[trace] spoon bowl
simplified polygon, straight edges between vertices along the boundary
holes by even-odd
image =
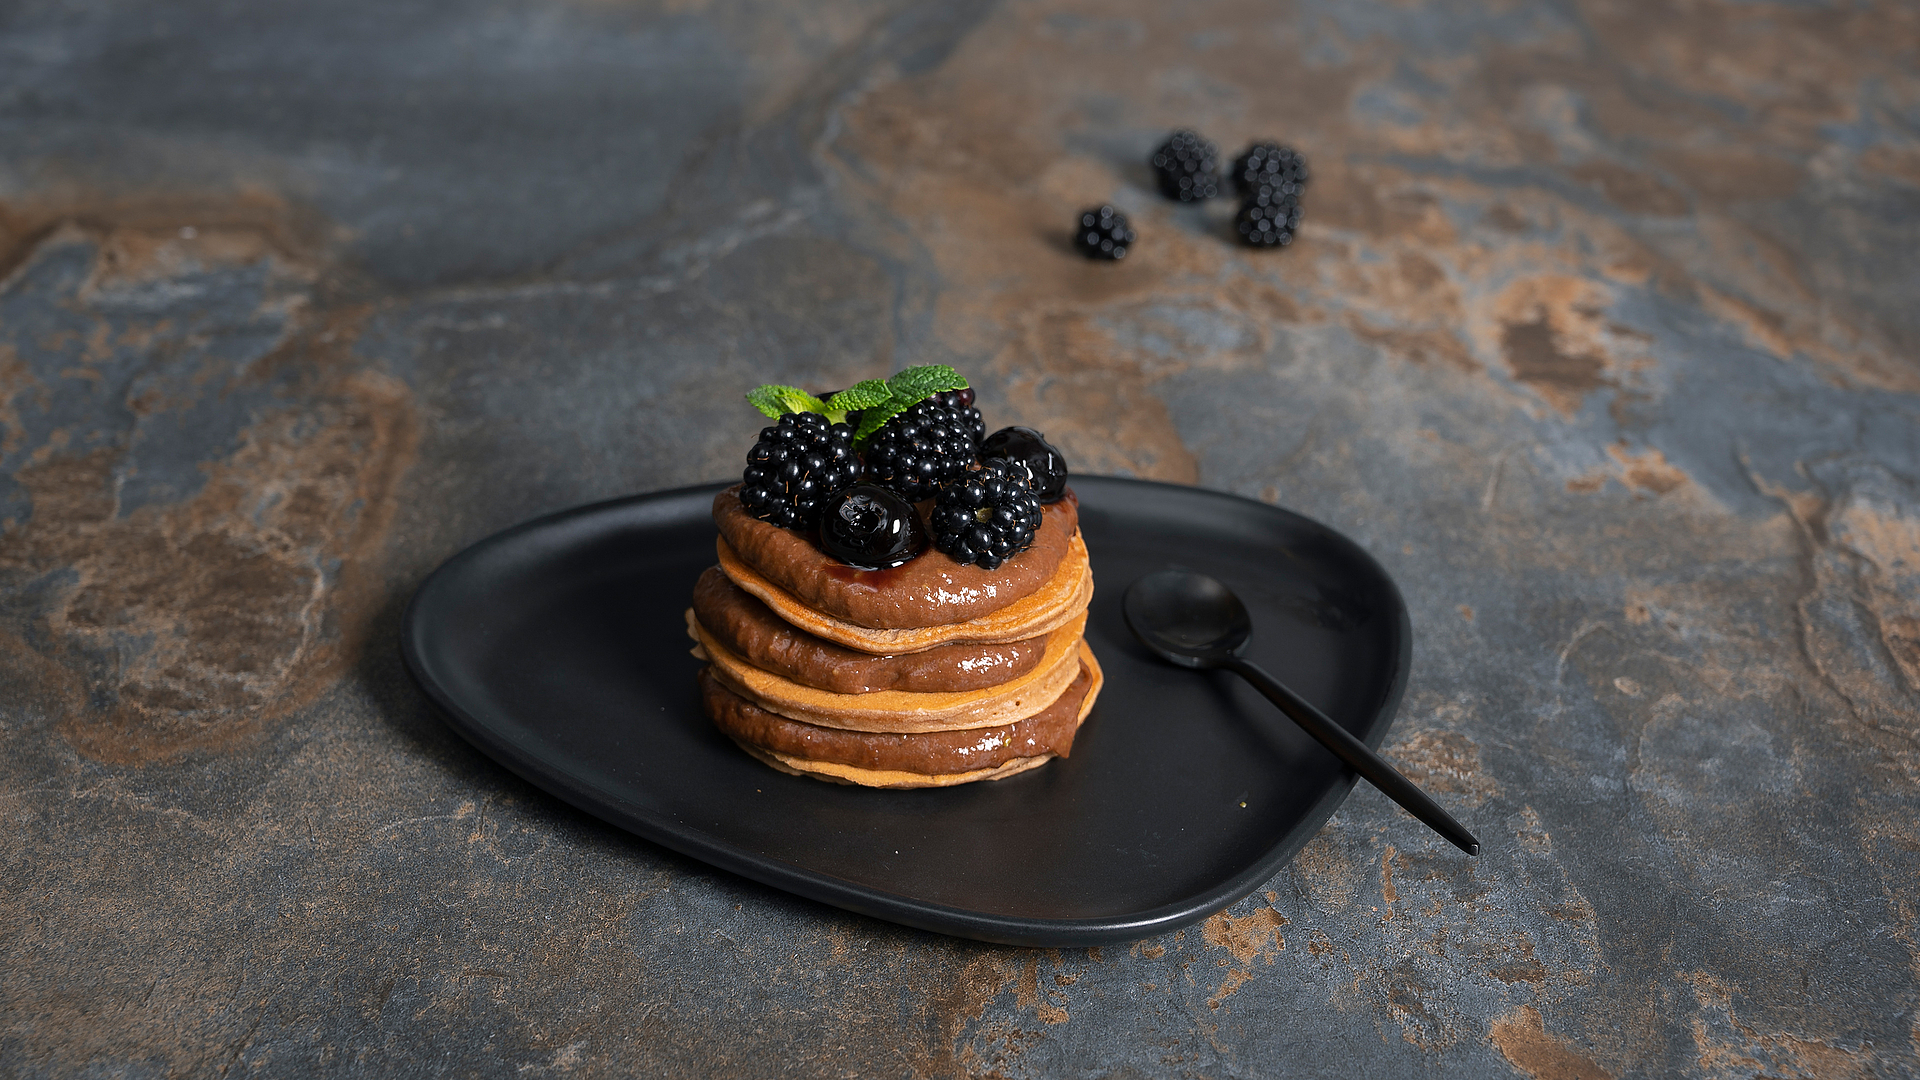
[[[1252,636],[1251,620],[1245,606],[1227,586],[1210,576],[1170,568],[1145,575],[1130,585],[1123,599],[1124,618],[1138,639],[1163,659],[1181,666],[1198,669],[1222,667],[1241,653]]]

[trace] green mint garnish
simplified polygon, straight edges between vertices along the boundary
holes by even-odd
[[[962,389],[969,385],[966,379],[949,365],[925,365],[902,370],[886,381],[893,398],[905,400],[911,405],[937,393]]]
[[[833,395],[826,404],[828,413],[839,412],[844,419],[844,413],[867,409],[887,402],[891,396],[887,381],[879,379],[869,379],[858,383]]]
[[[862,411],[859,426],[855,433],[856,449],[861,446],[890,419],[934,394],[966,388],[969,384],[955,369],[946,365],[926,365],[903,370],[885,382],[889,397],[885,401],[866,408]]]
[[[934,394],[966,388],[969,384],[955,369],[946,365],[923,365],[902,370],[888,380],[868,379],[838,392],[825,402],[795,387],[773,384],[759,386],[745,394],[749,403],[770,418],[777,419],[789,413],[813,412],[822,414],[832,423],[844,423],[849,412],[860,412],[860,423],[855,435],[856,447],[863,444],[890,419]]]
[[[747,401],[765,415],[776,420],[785,414],[807,412],[826,413],[826,404],[809,394],[794,387],[774,384],[767,384],[755,388],[746,394]]]

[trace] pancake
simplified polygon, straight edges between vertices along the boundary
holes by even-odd
[[[813,761],[797,756],[764,749],[735,739],[745,752],[771,767],[783,772],[842,784],[899,789],[953,786],[977,781],[1001,779],[1039,767],[1054,757],[1053,753],[1007,760],[999,765],[956,773],[922,773],[906,770],[867,768],[842,763]],[[1076,728],[1089,714],[1103,684],[1103,675],[1091,652],[1082,644],[1082,657],[1091,685],[1076,709]]]
[[[1053,754],[1014,760],[996,768],[986,768],[965,773],[933,775],[898,771],[871,770],[832,763],[816,763],[761,749],[735,740],[736,745],[751,756],[780,772],[846,785],[890,789],[909,789],[954,786],[977,781],[1001,779],[1036,768],[1053,759]]]
[[[992,644],[1023,640],[1051,632],[1084,612],[1092,596],[1093,584],[1085,543],[1076,530],[1053,576],[1033,593],[988,615],[961,623],[917,628],[878,629],[860,626],[818,612],[754,570],[733,551],[723,536],[715,541],[720,569],[737,585],[766,604],[779,618],[814,636],[862,652],[878,655],[908,654],[947,644]]]
[[[712,516],[726,544],[755,572],[814,611],[850,624],[871,629],[906,629],[953,624],[977,619],[1009,606],[1043,587],[1054,575],[1078,528],[1077,500],[1069,490],[1058,502],[1042,507],[1040,520],[1029,547],[992,569],[959,562],[932,548],[899,567],[863,571],[827,555],[809,535],[751,517],[731,488],[715,496]]]
[[[998,686],[964,692],[924,693],[892,690],[850,695],[828,693],[759,669],[718,642],[689,612],[689,630],[712,665],[713,676],[727,688],[767,710],[806,723],[852,731],[899,733],[945,731],[1001,725],[1036,713],[1062,695],[1077,675],[1085,612],[1048,635],[1045,652],[1035,669]]]
[[[703,572],[694,589],[693,609],[698,622],[721,644],[757,667],[810,687],[838,694],[857,694],[883,690],[946,692],[973,690],[1002,684],[1035,668],[1045,651],[1046,635],[1003,644],[955,644],[894,656],[877,656],[847,648],[810,635],[779,618],[758,599],[736,586],[716,565]]]
[[[1094,670],[1082,661],[1073,684],[1058,699],[1033,715],[1005,725],[959,731],[907,734],[853,732],[802,723],[769,712],[728,689],[704,670],[699,677],[704,706],[719,729],[738,742],[816,763],[833,763],[868,769],[943,775],[999,767],[1010,760],[1048,755],[1068,756],[1083,714],[1082,704],[1094,687]]]

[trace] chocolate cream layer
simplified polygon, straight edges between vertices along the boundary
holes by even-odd
[[[1077,500],[1070,489],[1059,502],[1046,506],[1032,546],[993,570],[958,563],[932,548],[900,567],[869,572],[850,567],[823,553],[810,537],[752,518],[738,501],[736,488],[730,488],[714,498],[713,517],[728,546],[760,575],[816,610],[861,627],[877,629],[908,629],[948,625],[992,614],[1035,592],[1050,580],[1065,555],[1077,528]]]
[[[975,690],[1003,684],[1035,668],[1045,652],[1047,635],[1010,643],[990,645],[948,645],[899,656],[876,656],[840,646],[806,633],[780,619],[759,600],[735,585],[717,566],[704,571],[694,590],[693,607],[700,624],[719,642],[760,669],[770,671],[807,686],[839,694],[861,694],[879,691],[954,692]]]
[[[1060,697],[1035,715],[1006,725],[960,731],[902,734],[854,732],[805,724],[763,709],[723,686],[704,667],[697,676],[708,714],[724,733],[744,743],[805,760],[834,762],[862,768],[924,774],[951,774],[994,767],[1014,759],[1046,755],[1068,756],[1080,721],[1080,706],[1092,686],[1092,675],[1084,663],[1076,679]]]

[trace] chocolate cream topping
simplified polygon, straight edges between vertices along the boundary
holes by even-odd
[[[907,629],[949,625],[996,612],[1035,592],[1054,575],[1077,529],[1077,500],[1070,488],[1059,502],[1046,506],[1032,546],[994,570],[960,564],[933,548],[900,567],[875,571],[858,570],[828,556],[808,536],[752,518],[739,503],[735,487],[715,497],[713,516],[723,537],[736,554],[768,580],[816,610],[858,626],[875,629]]]
[[[1080,706],[1092,684],[1091,672],[1083,665],[1077,678],[1059,698],[1034,716],[1003,726],[958,731],[905,734],[868,733],[826,728],[795,721],[763,709],[721,685],[705,667],[697,676],[708,715],[724,733],[744,743],[805,760],[835,762],[861,768],[938,775],[995,767],[1010,760],[1050,754],[1068,757],[1079,722]]]
[[[814,688],[841,694],[861,694],[878,691],[951,692],[976,690],[1003,684],[1035,668],[1045,653],[1047,634],[1017,642],[987,645],[948,645],[900,656],[876,656],[839,646],[799,630],[777,617],[760,600],[736,586],[717,566],[704,571],[693,593],[693,609],[702,627],[724,646],[759,668]]]

